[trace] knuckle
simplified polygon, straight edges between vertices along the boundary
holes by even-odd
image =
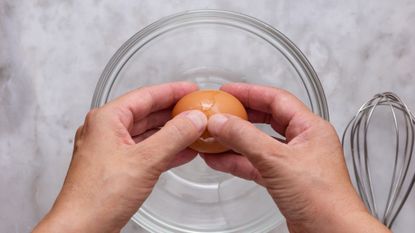
[[[333,131],[335,131],[335,129],[333,125],[329,122],[323,119],[322,118],[323,123],[327,129],[329,129]]]
[[[99,108],[92,109],[86,114],[85,121],[85,126],[97,124],[95,123],[99,122],[113,120],[114,116],[117,116],[117,109],[105,107],[101,107]]]
[[[319,127],[319,128],[329,131],[335,131],[335,129],[333,125],[329,122],[322,118],[318,117],[317,124]]]
[[[75,151],[81,146],[82,142],[83,126],[84,125],[80,126],[77,130],[75,135],[74,146],[74,151]]]
[[[232,139],[239,138],[243,133],[245,127],[242,127],[239,123],[237,119],[232,119],[225,123],[224,127],[225,135],[223,135],[229,139]]]
[[[95,109],[92,109],[86,114],[85,121],[86,124],[93,122],[95,120],[99,110],[97,108],[93,108]]]
[[[86,115],[83,127],[85,128],[83,130],[84,134],[87,134],[94,131],[95,128],[96,130],[98,126],[99,128],[100,123],[102,123],[103,115],[104,110],[101,108],[94,108],[96,109],[91,109]]]
[[[212,168],[212,169],[216,169],[218,168],[218,164],[216,160],[208,158],[207,156],[204,160],[208,166]]]
[[[171,121],[166,125],[169,125],[170,131],[173,137],[187,138],[193,136],[192,132],[194,131],[193,128],[194,127],[192,123],[185,120],[186,119],[181,119],[179,120]]]
[[[256,181],[260,179],[260,177],[258,171],[254,168],[253,167],[249,170],[248,174],[248,178],[251,180]]]
[[[82,134],[83,129],[83,125],[81,125],[76,131],[75,136],[75,140],[81,139],[80,138]]]
[[[240,168],[238,163],[236,162],[232,163],[230,163],[229,166],[229,173],[235,175],[237,174]]]

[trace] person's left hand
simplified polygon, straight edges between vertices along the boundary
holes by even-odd
[[[139,208],[151,191],[162,172],[169,168],[183,164],[193,159],[198,153],[186,148],[198,138],[205,129],[207,122],[206,116],[201,111],[191,111],[183,113],[170,120],[170,109],[182,96],[198,89],[195,84],[184,82],[179,82],[143,88],[131,92],[99,108],[91,110],[86,117],[84,125],[79,128],[76,134],[73,157],[64,183],[61,191],[51,210],[35,229],[34,232],[115,232],[119,231]],[[161,130],[155,130],[162,126]]]

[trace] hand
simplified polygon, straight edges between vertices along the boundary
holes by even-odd
[[[97,109],[91,110],[86,117],[84,125],[79,128],[76,134],[74,151],[71,163],[62,189],[52,209],[36,228],[33,232],[118,232],[138,209],[150,193],[161,173],[167,169],[191,161],[198,153],[186,148],[200,136],[206,127],[207,120],[204,114],[198,111],[192,111],[183,113],[170,120],[170,107],[184,95],[197,89],[196,85],[189,83],[181,82],[143,88],[131,92]],[[159,131],[153,129],[163,126]]]
[[[288,92],[279,89],[245,84],[229,84],[220,88],[238,98],[248,109],[249,120],[254,123],[261,123],[270,124],[274,130],[286,137],[286,143],[280,142],[262,132],[249,122],[229,115],[214,115],[209,119],[208,129],[214,138],[235,151],[217,155],[202,155],[207,164],[214,169],[232,174],[253,181],[265,186],[286,219],[290,232],[300,233],[313,232],[319,233],[348,232],[389,232],[385,227],[370,216],[352,186],[345,163],[341,145],[334,129],[328,122],[310,112],[304,104]]]

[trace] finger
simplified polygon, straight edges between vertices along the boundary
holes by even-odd
[[[136,136],[141,134],[145,132],[150,129],[157,128],[162,126],[168,121],[171,119],[171,110],[167,109],[169,110],[164,110],[152,113],[146,117],[134,123],[130,131],[131,136]]]
[[[173,160],[170,164],[167,169],[169,169],[180,166],[191,161],[192,160],[196,157],[198,153],[196,151],[187,148],[180,152],[175,156]],[[144,133],[133,138],[136,143],[138,143],[148,138],[160,130],[158,129],[154,129],[147,131]]]
[[[280,153],[284,153],[287,149],[286,145],[276,140],[255,127],[254,125],[247,121],[231,115],[221,114],[215,114],[209,118],[208,125],[208,129],[210,133],[216,140],[232,149],[248,157],[252,161],[261,161],[271,154],[273,154],[275,150]]]
[[[169,169],[180,166],[189,162],[194,159],[197,155],[198,153],[195,151],[191,149],[185,149],[177,154],[174,158],[173,160],[168,167],[168,169]]]
[[[107,104],[106,107],[111,109],[115,113],[116,113],[125,127],[129,129],[132,125],[133,122],[136,122],[142,119],[152,112],[155,112],[169,107],[176,103],[180,98],[189,93],[197,90],[197,85],[189,82],[177,82],[173,83],[170,83],[159,85],[140,88],[123,95],[112,101]]]
[[[157,163],[169,164],[174,156],[186,148],[198,139],[206,128],[207,120],[206,115],[197,110],[192,110],[180,114],[171,120],[162,128],[152,136],[137,144],[136,149],[141,153],[147,151],[151,151],[151,160]]]
[[[153,135],[160,130],[158,129],[151,129],[139,135],[133,137],[133,139],[136,144],[143,141]]]
[[[263,184],[261,175],[258,171],[247,158],[236,154],[230,153],[226,153],[218,155],[216,154],[210,155],[212,154],[205,154],[201,156],[205,161],[208,166],[215,170],[231,174],[238,177],[248,180],[252,180],[259,184]]]
[[[263,112],[250,109],[247,109],[248,116],[248,120],[253,123],[262,123],[271,125],[272,128],[277,132],[282,135],[284,134],[285,129],[281,127],[281,125],[273,118],[271,114]]]
[[[245,107],[271,114],[274,119],[275,119],[277,128],[288,138],[292,138],[302,132],[304,128],[306,128],[310,125],[301,125],[310,121],[315,116],[300,100],[290,93],[284,90],[278,88],[261,86],[241,83],[233,83],[229,84],[226,84],[220,89],[233,95],[243,103]],[[304,120],[297,120],[300,118]]]

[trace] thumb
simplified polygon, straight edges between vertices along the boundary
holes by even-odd
[[[276,140],[255,127],[253,124],[238,117],[225,114],[215,114],[209,118],[208,129],[212,136],[221,143],[235,151],[236,151],[244,155],[253,162],[260,160],[275,153],[275,150],[279,151],[284,150],[285,145]]]
[[[142,153],[148,148],[152,157],[159,157],[162,159],[169,157],[173,158],[176,154],[185,149],[199,138],[205,129],[207,124],[207,118],[202,112],[195,110],[184,112],[178,115],[168,122],[157,132],[137,145]]]

